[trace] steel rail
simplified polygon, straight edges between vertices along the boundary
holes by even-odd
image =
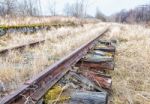
[[[50,40],[48,39],[42,39],[40,40],[39,40],[27,43],[19,45],[13,46],[14,47],[5,48],[0,50],[0,54],[2,54],[8,52],[12,50],[23,48],[24,48],[28,46],[33,46],[38,44],[43,43],[47,40]]]
[[[11,94],[3,98],[0,102],[0,104],[23,104],[27,101],[25,100],[31,100],[35,102],[35,103],[42,98],[47,91],[55,84],[77,63],[89,50],[93,48],[98,40],[102,35],[108,31],[108,28],[102,31],[99,36],[98,36],[94,39],[90,40],[90,41],[79,48],[73,52],[56,63],[46,69],[40,73],[34,78],[28,81],[21,86],[18,90]]]
[[[43,43],[48,40],[50,39],[48,38],[46,39],[42,39],[31,42],[26,43],[14,46],[6,48],[0,49],[0,54],[3,54],[12,50],[21,49],[22,49],[28,46],[33,46],[37,45],[41,43]]]

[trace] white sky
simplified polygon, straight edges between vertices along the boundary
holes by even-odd
[[[89,14],[94,16],[95,14],[96,8],[98,7],[100,11],[104,13],[106,15],[110,15],[116,12],[118,12],[123,9],[131,9],[139,5],[148,4],[150,4],[150,0],[86,0],[87,3],[88,1],[88,10],[87,8],[88,14]],[[75,2],[77,0],[55,0],[56,4],[56,10],[57,14],[63,14],[64,6],[67,2],[70,3],[70,4]],[[47,3],[53,0],[41,0],[43,14],[47,14],[49,13],[48,4],[50,3]]]

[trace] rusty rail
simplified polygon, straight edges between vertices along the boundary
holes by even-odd
[[[104,29],[100,34],[99,36],[92,40],[87,43],[67,56],[56,63],[43,71],[44,72],[39,73],[39,75],[23,84],[18,90],[11,94],[3,98],[0,102],[0,104],[22,104],[26,102],[26,100],[30,100],[36,103],[37,101],[41,99],[46,92],[66,74],[83,56],[84,55],[94,46],[96,42],[102,35],[108,31],[108,29]]]
[[[42,40],[38,40],[33,42],[26,43],[21,45],[14,46],[9,48],[3,49],[0,50],[0,54],[2,54],[8,52],[12,50],[25,48],[27,46],[33,46],[38,44],[43,43],[47,40],[50,40],[48,39],[40,39]]]

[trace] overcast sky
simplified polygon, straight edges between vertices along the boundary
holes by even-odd
[[[87,8],[88,14],[89,14],[94,16],[95,14],[96,8],[98,7],[100,11],[106,15],[110,15],[114,13],[118,12],[123,9],[127,9],[128,10],[133,8],[139,5],[148,4],[150,4],[150,0],[86,0],[84,1],[88,2],[88,10]],[[56,2],[56,10],[57,14],[63,14],[64,6],[66,3],[70,3],[71,4],[75,2],[77,0],[55,0]],[[41,0],[43,14],[47,14],[49,13],[49,9],[48,7],[49,1],[52,1],[50,0]]]

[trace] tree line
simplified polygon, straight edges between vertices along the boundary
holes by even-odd
[[[110,17],[110,21],[112,21],[124,23],[146,23],[150,21],[150,5],[143,5],[139,6],[134,9],[128,10],[130,11],[122,10],[118,13],[115,14]]]
[[[103,14],[97,7],[95,16],[93,16],[89,15],[87,10],[89,5],[90,5],[87,0],[76,0],[73,4],[67,3],[68,4],[64,5],[64,9],[63,11],[65,16],[72,16],[82,18],[95,18],[99,19],[103,21],[109,21],[125,23],[132,23],[149,22],[150,20],[150,4],[148,5],[142,5],[128,11],[124,10],[122,10],[118,13],[115,14],[108,17]],[[41,0],[1,0],[0,3],[0,16],[37,16],[41,16],[42,14]],[[48,4],[49,4],[48,10],[49,8],[49,14],[52,16],[56,16],[57,14],[57,13],[56,9],[57,5],[55,1],[56,0],[49,0]]]
[[[20,0],[22,1],[16,0],[4,0],[0,2],[0,16],[7,16],[5,15],[14,16],[18,15],[25,16],[35,16],[39,15],[40,11],[39,12],[40,8],[39,10],[40,4],[40,0]]]
[[[1,1],[0,2],[0,16],[8,16],[6,15],[11,16],[38,16],[42,15],[41,0],[3,0]],[[65,16],[72,16],[82,18],[87,18],[85,17],[91,18],[95,18],[100,19],[105,21],[106,20],[104,15],[99,11],[101,10],[96,9],[96,13],[95,16],[93,16],[89,15],[87,11],[89,4],[87,0],[76,0],[73,4],[68,3],[64,5],[64,9],[63,11]],[[49,14],[52,16],[56,16],[57,14],[57,13],[56,9],[57,5],[55,1],[56,0],[49,0],[48,4]]]

